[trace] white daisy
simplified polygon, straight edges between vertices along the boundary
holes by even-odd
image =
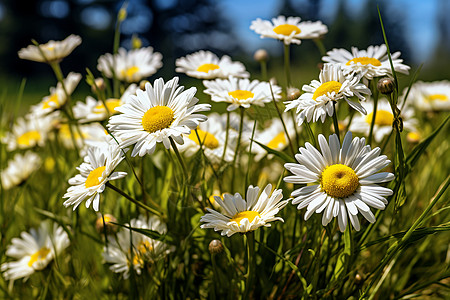
[[[59,81],[56,87],[50,87],[50,95],[44,97],[40,103],[31,107],[31,113],[36,116],[40,116],[45,115],[53,111],[61,108],[67,101],[67,95],[71,95],[75,89],[82,78],[81,74],[71,72],[64,80],[64,84],[66,91],[64,91],[63,87]]]
[[[257,80],[250,81],[249,79],[239,79],[235,77],[230,77],[227,79],[217,79],[213,81],[203,81],[205,88],[204,93],[211,95],[211,100],[215,102],[224,102],[231,103],[226,110],[230,111],[234,110],[241,106],[248,109],[252,105],[264,106],[264,104],[273,101],[269,82],[261,82]],[[281,87],[272,84],[273,97],[277,100],[281,99]]]
[[[202,50],[176,60],[176,72],[187,74],[189,76],[201,79],[205,79],[226,78],[230,76],[244,78],[248,78],[249,74],[246,70],[244,65],[240,62],[233,62],[229,56],[223,56],[219,59],[214,53]]]
[[[214,196],[215,199],[224,210],[223,214],[209,208],[207,208],[208,213],[201,217],[200,221],[206,223],[201,225],[201,228],[214,228],[215,231],[222,231],[221,235],[226,235],[229,237],[238,232],[243,233],[255,230],[262,226],[271,227],[270,222],[277,220],[284,221],[281,217],[274,217],[288,202],[288,200],[283,200],[282,189],[277,189],[272,192],[272,185],[268,184],[259,196],[259,187],[249,186],[247,191],[246,200],[242,199],[242,197],[238,192],[234,195],[224,193],[223,200],[219,196]]]
[[[73,124],[70,129],[68,123],[64,123],[59,126],[58,133],[59,141],[68,149],[74,149],[74,145],[73,141],[75,140],[77,147],[81,152],[82,157],[86,155],[89,146],[92,146],[102,144],[111,140],[108,133],[103,126],[99,123],[94,123],[75,126]]]
[[[70,54],[77,46],[81,44],[81,37],[72,34],[62,41],[57,41],[51,40],[45,44],[40,45],[38,46],[34,45],[30,45],[26,48],[23,48],[18,52],[19,58],[39,62],[44,62],[48,63],[57,62],[61,60]]]
[[[314,212],[319,213],[323,212],[322,223],[324,227],[331,221],[333,217],[337,217],[340,230],[344,232],[347,225],[347,215],[354,228],[359,231],[360,225],[357,215],[359,211],[370,223],[375,222],[375,218],[369,207],[384,209],[388,202],[384,197],[392,195],[392,190],[376,184],[390,181],[394,179],[394,175],[387,172],[376,173],[391,163],[384,154],[380,156],[380,148],[371,149],[369,145],[365,146],[365,139],[356,137],[352,140],[352,132],[347,132],[340,149],[340,143],[336,134],[330,135],[328,144],[324,135],[319,135],[318,139],[322,154],[309,143],[299,149],[301,153],[294,155],[299,164],[291,163],[285,164],[285,168],[294,174],[283,179],[287,182],[297,184],[307,184],[307,186],[294,190],[291,196],[296,198],[292,201],[294,205],[298,204],[298,210],[306,207],[305,220],[309,219]]]
[[[94,121],[102,121],[107,119],[110,115],[118,113],[115,108],[126,103],[126,99],[131,95],[135,95],[138,87],[136,84],[131,84],[125,91],[119,99],[110,98],[105,100],[107,110],[103,101],[94,99],[91,95],[86,97],[86,102],[79,101],[74,105],[73,109],[74,117],[82,123]]]
[[[450,81],[446,80],[441,81],[429,82],[424,82],[420,81],[415,83],[412,87],[409,94],[408,98],[413,101],[414,105],[419,109],[423,111],[429,111],[450,110]]]
[[[166,83],[165,84],[162,78],[155,80],[154,85],[146,82],[145,90],[137,89],[137,95],[131,95],[125,104],[115,109],[123,114],[111,116],[108,126],[114,137],[118,139],[121,147],[126,147],[136,143],[131,155],[134,157],[138,154],[143,157],[146,153],[151,154],[155,151],[156,144],[162,142],[167,149],[171,148],[169,137],[179,144],[184,144],[183,134],[188,134],[199,125],[199,123],[207,120],[207,117],[197,112],[206,111],[210,109],[210,104],[198,104],[198,99],[194,96],[197,89],[193,87],[185,91],[183,86],[178,86],[178,77],[176,77]]]
[[[194,129],[185,139],[185,143],[180,147],[180,151],[182,151],[188,156],[192,156],[200,150],[200,144],[198,138],[199,137],[202,144],[204,153],[211,163],[216,164],[221,162],[224,151],[226,136],[226,115],[220,115],[217,113],[208,114],[208,121],[201,123],[197,129],[198,137]],[[237,134],[234,130],[229,130],[229,133],[226,151],[225,152],[224,161],[231,162],[234,156],[234,147]]]
[[[287,45],[292,43],[296,44],[300,44],[302,39],[310,39],[317,38],[327,33],[329,28],[320,21],[313,22],[309,21],[300,22],[301,18],[299,17],[291,17],[279,16],[276,18],[272,18],[272,22],[258,18],[252,22],[250,29],[261,35],[261,38],[269,37],[283,41]]]
[[[392,124],[393,124],[394,117],[392,113],[391,106],[386,98],[380,98],[378,101],[377,109],[373,131],[374,140],[378,143],[393,130]],[[373,113],[374,103],[371,101],[362,103],[363,107],[367,110],[368,114],[365,116],[359,115],[355,115],[349,128],[350,131],[362,133],[367,136],[370,132],[370,128],[373,117]],[[401,115],[403,123],[403,128],[409,131],[416,131],[417,119],[414,119],[414,111],[410,106],[405,106],[401,111]]]
[[[11,130],[11,132],[7,132],[6,136],[2,140],[3,143],[7,144],[7,148],[10,152],[16,149],[24,149],[31,148],[37,146],[44,146],[48,133],[52,128],[54,124],[54,115],[49,115],[44,117],[34,118],[30,115],[25,116],[17,119]]]
[[[386,45],[383,44],[379,46],[369,46],[367,50],[359,50],[355,47],[352,47],[352,53],[344,49],[334,49],[327,52],[327,56],[323,56],[322,60],[329,63],[340,64],[346,75],[357,72],[366,79],[371,80],[375,77],[379,77],[388,75],[392,75],[390,63],[388,58]],[[402,64],[403,60],[399,58],[401,52],[396,52],[391,55],[395,72],[406,74],[408,74],[410,67],[406,65]]]
[[[116,273],[123,273],[124,280],[128,278],[131,264],[136,272],[139,276],[146,262],[155,262],[174,250],[174,248],[169,246],[165,243],[148,237],[135,231],[123,227],[117,235],[117,238],[110,236],[108,246],[104,248],[103,257],[105,262],[111,264],[110,269]],[[167,226],[157,216],[152,216],[148,219],[142,215],[137,219],[132,219],[130,222],[132,228],[143,229],[149,229],[157,232],[163,235],[167,232]],[[124,226],[130,226],[128,223]]]
[[[46,222],[42,222],[40,226],[37,230],[33,228],[29,232],[21,232],[21,238],[13,238],[12,243],[6,250],[5,254],[18,260],[7,262],[1,265],[1,269],[6,280],[16,280],[23,277],[25,280],[36,271],[42,270],[70,244],[68,235],[63,229],[55,223],[52,227]]]
[[[130,82],[137,82],[144,78],[148,77],[154,74],[158,69],[162,67],[162,53],[154,52],[152,47],[147,47],[145,48],[135,49],[128,51],[121,47],[115,55],[108,53],[99,57],[98,62],[97,69],[109,78],[113,78],[114,76],[121,81]]]
[[[286,106],[285,112],[296,107],[297,121],[299,126],[303,123],[305,118],[308,123],[312,121],[317,122],[320,118],[322,123],[324,122],[327,114],[331,117],[334,112],[333,101],[336,102],[343,99],[354,109],[366,115],[365,110],[358,101],[356,102],[350,101],[347,97],[357,96],[360,100],[365,100],[364,94],[370,95],[371,93],[367,86],[359,82],[361,77],[358,76],[346,77],[339,65],[331,64],[325,64],[319,75],[320,81],[314,80],[308,85],[303,85],[302,90],[306,92],[295,100],[285,102]]]
[[[31,151],[28,151],[23,154],[17,154],[10,160],[6,169],[2,170],[1,175],[1,182],[3,189],[7,190],[15,186],[19,185],[28,179],[32,173],[38,169],[41,165],[41,160],[39,156]]]
[[[71,186],[68,189],[63,198],[69,198],[63,203],[65,207],[72,205],[74,211],[82,201],[86,200],[86,208],[88,208],[93,201],[93,209],[98,212],[99,206],[100,194],[103,192],[108,181],[118,179],[124,177],[128,173],[122,172],[114,172],[114,170],[117,166],[124,158],[124,152],[115,143],[105,144],[103,146],[97,147],[92,147],[88,149],[88,154],[84,157],[84,161],[77,169],[81,172],[75,176],[68,180]]]
[[[271,120],[270,124],[262,129],[257,129],[255,133],[254,140],[265,145],[270,148],[275,150],[280,151],[284,150],[289,144],[289,140],[286,135],[282,122],[279,118],[276,118]],[[287,130],[292,141],[295,137],[295,125],[292,119],[288,116],[284,114],[283,119]],[[259,161],[267,155],[267,151],[257,144],[253,142],[252,147],[252,152],[257,154],[254,158],[255,161]]]

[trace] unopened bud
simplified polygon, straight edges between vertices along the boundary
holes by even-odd
[[[386,77],[385,78],[381,78],[378,82],[377,87],[379,91],[383,94],[390,94],[394,91],[395,85],[394,81],[390,78]]]
[[[277,79],[274,77],[273,77],[269,79],[269,82],[273,85],[277,85]]]
[[[92,91],[95,92],[97,91],[97,89],[101,91],[105,90],[106,86],[103,78],[96,78],[94,82],[91,86]]]
[[[140,49],[142,46],[142,40],[138,37],[136,36],[138,35],[133,34],[131,42],[132,46],[132,49]]]
[[[212,240],[209,245],[209,252],[212,254],[217,254],[221,253],[224,249],[223,244],[218,240]]]
[[[258,62],[263,62],[267,61],[269,57],[268,52],[264,49],[258,49],[254,54],[254,60]]]
[[[355,277],[354,281],[356,285],[360,285],[363,281],[363,279],[361,275],[360,274],[356,274]]]
[[[127,12],[125,7],[123,7],[119,10],[118,15],[118,20],[119,22],[123,22],[126,18],[127,16]]]
[[[113,215],[109,214],[104,214],[102,218],[101,214],[97,219],[96,222],[96,229],[99,234],[104,234],[105,230],[107,234],[111,234],[117,231],[117,226],[111,222],[117,222],[117,220]]]
[[[301,92],[298,88],[292,87],[288,87],[287,90],[287,100],[294,100],[300,97],[301,93]]]

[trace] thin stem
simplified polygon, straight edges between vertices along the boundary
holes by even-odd
[[[378,91],[376,87],[376,83],[375,80],[372,80],[370,85],[371,87],[373,97],[374,101],[374,106],[373,110],[372,117],[369,134],[368,139],[368,145],[371,145],[373,137],[373,131],[375,123],[377,110],[378,100]]]
[[[321,56],[325,56],[326,54],[326,49],[323,43],[321,38],[317,38],[313,39],[313,40],[319,51],[321,55]]]
[[[221,158],[221,162],[220,164],[221,166],[225,158],[227,146],[228,146],[229,135],[230,123],[230,113],[231,112],[227,111],[226,132],[225,141],[223,153]]]
[[[316,146],[316,140],[313,132],[308,122],[305,122],[303,123],[310,138],[310,142],[311,142],[313,146]]]
[[[252,289],[254,280],[255,270],[256,265],[255,264],[256,260],[255,259],[255,246],[254,231],[251,231],[246,233],[247,241],[247,256],[248,254],[247,267],[246,281],[244,299],[249,299],[251,289]]]
[[[339,141],[340,141],[340,136],[338,120],[337,118],[336,103],[335,101],[331,101],[333,102],[333,110],[334,108],[333,117],[333,121],[335,132],[337,136]]]
[[[107,181],[106,186],[110,188],[124,197],[128,200],[132,202],[142,208],[155,214],[159,216],[161,216],[161,213],[158,211],[138,201],[127,194],[120,189],[115,186],[113,186],[109,181],[108,183]]]
[[[182,158],[175,143],[171,137],[169,137],[170,142],[172,147],[173,148],[179,162],[181,166],[185,180],[187,181],[188,177],[188,175],[186,167]]]
[[[232,170],[231,187],[231,191],[235,191],[234,190],[235,172],[237,168],[236,166],[236,162],[239,150],[241,140],[242,136],[243,129],[244,117],[245,108],[241,106],[240,107],[240,119],[239,132],[235,150],[235,152],[232,165]]]
[[[261,72],[263,82],[264,81],[268,80],[267,79],[267,61],[264,60],[260,62]]]
[[[284,66],[286,77],[286,87],[290,86],[291,81],[290,68],[290,45],[286,45],[285,43],[284,48]]]

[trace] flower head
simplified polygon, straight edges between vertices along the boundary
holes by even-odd
[[[288,202],[288,200],[283,200],[282,189],[272,191],[272,185],[268,184],[260,194],[260,187],[249,186],[247,191],[246,200],[242,199],[242,197],[238,192],[234,195],[228,194],[224,194],[223,199],[218,196],[214,196],[215,202],[216,200],[225,212],[220,213],[207,207],[208,213],[201,217],[200,221],[205,223],[200,228],[214,228],[215,231],[222,231],[220,235],[226,235],[229,237],[238,232],[243,233],[253,231],[262,226],[271,227],[270,222],[277,220],[283,221],[283,219],[275,216]]]
[[[20,184],[28,179],[32,173],[38,169],[41,165],[41,159],[35,152],[28,151],[23,154],[16,154],[13,159],[9,161],[8,165],[6,169],[2,170],[1,175],[1,184],[5,190],[9,189]]]
[[[340,64],[346,75],[354,73],[359,73],[367,80],[371,80],[375,77],[385,76],[389,74],[392,75],[390,63],[388,58],[386,45],[383,44],[379,46],[369,46],[367,50],[359,50],[355,47],[352,47],[352,53],[344,49],[334,49],[326,53],[328,54],[321,59],[325,62],[339,64]],[[402,64],[403,60],[399,59],[401,52],[394,52],[391,56],[395,72],[406,74],[408,74],[410,67],[406,65]]]
[[[308,85],[304,85],[302,89],[306,92],[295,100],[285,102],[286,106],[286,112],[296,107],[297,119],[299,127],[305,120],[308,122],[316,122],[320,119],[324,122],[327,114],[331,117],[334,112],[333,101],[336,102],[343,99],[353,108],[366,115],[366,112],[359,102],[354,102],[348,99],[348,97],[355,96],[364,101],[365,97],[361,94],[372,94],[365,84],[359,83],[361,77],[357,76],[346,77],[339,65],[329,64],[325,64],[319,75],[319,81],[314,80]]]
[[[329,28],[320,21],[313,22],[309,21],[300,22],[302,18],[298,17],[286,17],[281,15],[276,18],[273,18],[271,22],[267,20],[263,20],[259,18],[253,21],[250,27],[253,30],[263,38],[267,37],[277,39],[283,41],[287,45],[292,43],[296,44],[300,44],[302,39],[310,39],[317,38],[327,33]]]
[[[424,82],[420,81],[415,83],[412,87],[410,91],[409,99],[411,99],[414,104],[414,106],[423,111],[438,111],[442,110],[446,111],[450,110],[450,81],[446,80],[441,81],[429,82]],[[406,95],[406,88],[404,93]]]
[[[147,47],[145,48],[135,49],[128,51],[123,48],[119,49],[117,54],[113,55],[109,53],[101,56],[98,61],[97,69],[106,75],[106,77],[111,78],[115,77],[121,81],[130,82],[137,82],[144,78],[148,77],[154,74],[158,69],[162,67],[162,55],[157,52],[153,52],[153,47]]]
[[[188,134],[199,125],[199,123],[207,120],[207,116],[197,113],[202,111],[206,111],[210,109],[210,104],[197,104],[198,99],[194,97],[197,88],[191,88],[185,91],[183,86],[178,86],[178,78],[176,77],[165,83],[162,78],[155,80],[154,85],[146,82],[145,90],[137,89],[137,95],[130,95],[125,104],[115,109],[123,114],[112,116],[109,121],[108,127],[120,143],[120,147],[126,147],[135,143],[131,156],[144,156],[146,153],[151,154],[155,151],[156,144],[162,142],[167,149],[171,148],[169,137],[179,144],[184,144],[183,134]]]
[[[176,60],[176,72],[184,73],[192,77],[203,79],[228,78],[226,77],[231,76],[242,78],[248,78],[249,74],[246,70],[244,65],[240,62],[233,62],[230,57],[225,55],[219,59],[214,53],[202,50]]]
[[[226,110],[231,111],[241,106],[245,108],[249,108],[252,105],[264,106],[264,104],[272,101],[272,92],[275,100],[281,99],[281,87],[272,84],[272,90],[268,82],[261,82],[257,80],[250,81],[249,79],[239,79],[235,77],[230,77],[227,79],[217,79],[213,81],[203,81],[203,83],[207,89],[203,92],[210,95],[211,95],[211,100],[215,102],[224,102],[231,103]]]
[[[131,229],[123,228],[119,232],[116,239],[110,236],[108,246],[104,248],[103,257],[105,262],[111,264],[110,269],[116,273],[123,273],[123,276],[126,280],[129,276],[131,266],[139,276],[142,270],[147,262],[155,262],[174,250],[164,242],[152,239],[142,234],[136,232]],[[132,219],[129,224],[124,225],[139,229],[149,229],[162,235],[167,232],[167,226],[158,217],[154,216],[148,218],[141,216],[136,219]]]
[[[95,146],[88,149],[88,154],[84,157],[84,161],[77,169],[81,172],[75,176],[68,180],[71,186],[68,189],[63,198],[69,198],[63,203],[65,207],[73,205],[73,211],[79,206],[82,201],[86,200],[86,207],[89,208],[90,204],[93,203],[93,209],[98,212],[99,206],[100,194],[103,192],[108,181],[118,179],[124,177],[128,173],[122,172],[114,172],[114,170],[117,166],[124,158],[123,150],[119,148],[114,142],[109,144],[105,143],[101,146]]]
[[[61,60],[70,54],[77,46],[81,44],[81,37],[72,34],[62,41],[57,41],[51,40],[45,44],[39,45],[30,45],[26,48],[23,48],[18,52],[19,58],[39,62],[44,62],[48,63],[57,62]]]
[[[21,232],[21,238],[12,238],[12,244],[6,249],[6,255],[18,259],[15,261],[7,262],[1,265],[1,269],[6,280],[15,280],[21,278],[25,280],[36,271],[42,270],[60,253],[69,246],[70,242],[67,234],[61,227],[54,223],[51,228],[47,222],[42,222],[40,226],[37,230],[33,228],[29,232]]]
[[[384,197],[392,195],[392,190],[377,185],[394,179],[394,175],[387,172],[378,172],[391,163],[384,154],[380,156],[380,148],[371,149],[369,145],[365,146],[365,139],[356,137],[352,140],[352,133],[347,131],[341,147],[337,134],[330,135],[328,144],[323,134],[318,137],[321,153],[310,144],[306,143],[305,148],[300,148],[300,153],[294,156],[299,164],[291,163],[285,164],[285,168],[293,174],[284,178],[285,182],[308,185],[293,191],[292,196],[296,198],[291,203],[297,205],[299,210],[306,207],[305,220],[309,219],[314,212],[323,213],[322,220],[323,227],[327,225],[334,217],[338,217],[338,224],[341,231],[345,231],[349,219],[354,228],[359,232],[360,224],[357,216],[359,212],[371,223],[375,222],[375,218],[369,207],[384,209],[388,202]]]

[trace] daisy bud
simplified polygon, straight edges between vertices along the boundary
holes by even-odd
[[[105,90],[105,83],[103,78],[96,78],[95,80],[95,84],[92,84],[91,88],[93,93],[94,92],[97,90],[97,89],[101,91]]]
[[[288,87],[287,90],[287,100],[294,100],[299,98],[301,94],[301,92],[298,88],[292,87]]]
[[[131,42],[132,46],[132,49],[140,49],[142,46],[142,40],[135,35],[133,35],[132,38]]]
[[[127,13],[126,8],[121,8],[118,13],[118,20],[119,22],[123,22],[126,18],[127,17]]]
[[[117,230],[117,226],[111,222],[117,222],[117,220],[113,215],[109,214],[104,214],[102,218],[101,214],[97,219],[96,222],[96,229],[99,234],[103,234],[105,230],[107,234],[109,234],[113,233]]]
[[[267,61],[269,57],[268,52],[264,49],[258,49],[254,54],[254,60],[258,62],[263,62]]]
[[[212,240],[209,245],[209,252],[212,254],[218,254],[222,252],[223,252],[224,248],[222,243],[221,242],[221,241],[214,239],[216,240]]]
[[[357,285],[359,285],[363,283],[363,279],[361,275],[360,274],[356,274],[355,276],[354,283]]]
[[[378,90],[383,94],[391,94],[393,91],[395,87],[395,83],[394,82],[391,78],[386,77],[379,80],[377,86]]]

